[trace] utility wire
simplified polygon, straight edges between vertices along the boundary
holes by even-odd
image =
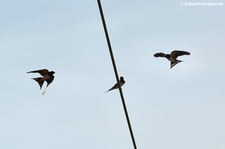
[[[113,52],[110,41],[109,35],[107,29],[106,22],[104,16],[103,10],[102,8],[101,1],[99,0],[97,0],[98,4],[101,17],[103,26],[105,33],[106,38],[109,50],[109,51],[111,58],[112,63],[115,74],[116,79],[118,84],[119,84],[119,76],[117,71],[116,64],[113,54]],[[126,106],[126,105],[123,94],[121,86],[119,86],[119,90],[120,94],[123,107],[126,118],[128,125],[131,137],[133,144],[134,149],[138,149],[137,148],[134,135],[132,129],[131,124],[129,118],[128,112]]]

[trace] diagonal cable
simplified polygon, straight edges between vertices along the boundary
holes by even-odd
[[[113,54],[113,52],[110,41],[109,35],[108,33],[106,24],[103,11],[102,7],[101,2],[100,0],[97,0],[98,4],[101,17],[103,26],[105,33],[106,38],[109,50],[109,51],[111,58],[112,63],[115,74],[116,79],[118,84],[119,84],[119,76],[117,71],[116,64]],[[120,94],[123,107],[127,122],[131,137],[134,149],[138,149],[137,148],[134,135],[133,133],[131,124],[129,118],[128,112],[126,106],[126,105],[123,94],[121,86],[119,86],[119,90]]]

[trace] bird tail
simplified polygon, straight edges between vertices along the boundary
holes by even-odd
[[[105,92],[105,93],[115,89],[119,88],[117,84],[114,85],[114,86]]]
[[[104,92],[106,93],[114,89],[111,89],[113,88],[110,89]]]
[[[44,91],[43,91],[42,95],[44,95],[47,90],[48,86],[47,85]]]
[[[175,61],[177,62],[171,62],[171,66],[170,69],[176,65],[177,64],[184,61],[179,60]]]
[[[43,85],[44,81],[45,80],[41,77],[37,77],[39,78],[31,78],[36,81],[37,81],[38,85],[39,83],[40,89],[41,89]]]

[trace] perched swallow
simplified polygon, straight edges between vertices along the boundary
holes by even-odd
[[[170,69],[177,64],[183,61],[179,60],[177,60],[178,55],[179,56],[186,55],[190,55],[190,53],[186,51],[181,51],[175,50],[173,51],[169,54],[165,54],[161,52],[160,53],[156,53],[155,52],[154,57],[164,57],[168,59],[171,63],[170,65]]]
[[[120,85],[122,87],[125,83],[125,81],[123,77],[121,75],[119,82],[119,84],[117,83],[111,88],[107,91],[105,92],[108,92],[115,89],[118,89]]]
[[[46,87],[45,91],[41,94],[44,94],[46,90],[50,83],[51,84],[53,82],[54,78],[53,74],[56,72],[52,71],[49,71],[46,69],[40,69],[42,70],[37,70],[26,72],[29,73],[38,73],[43,77],[31,78],[34,80],[39,84],[41,90],[44,83],[45,80],[47,84]]]

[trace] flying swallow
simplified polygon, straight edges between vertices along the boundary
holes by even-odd
[[[47,69],[40,69],[42,70],[37,70],[26,72],[29,73],[38,73],[43,77],[31,78],[34,80],[39,84],[41,90],[45,80],[46,84],[47,82],[46,88],[44,92],[41,94],[44,94],[46,90],[49,85],[50,84],[52,83],[54,79],[54,75],[52,75],[56,72],[52,71],[48,71]]]
[[[120,87],[118,86],[122,87],[125,83],[125,81],[123,77],[121,75],[119,82],[119,84],[117,83],[111,88],[107,91],[105,92],[108,92],[112,90],[117,89]]]
[[[160,53],[156,53],[155,52],[154,57],[164,57],[168,59],[171,63],[170,65],[170,69],[177,64],[184,61],[178,60],[177,59],[178,56],[186,55],[190,55],[190,53],[186,51],[181,51],[175,50],[173,51],[169,54],[165,54],[161,52]]]

